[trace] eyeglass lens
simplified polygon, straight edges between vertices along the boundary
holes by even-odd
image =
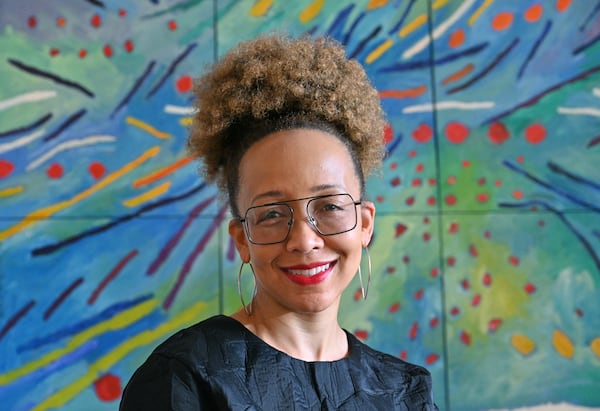
[[[356,225],[357,219],[355,203],[352,197],[348,194],[338,194],[334,195],[321,196],[309,199],[306,208],[309,221],[321,235],[333,235],[352,230]],[[294,220],[293,207],[287,203],[275,203],[261,206],[251,207],[246,213],[245,222],[249,237],[252,242],[260,244],[271,244],[285,241],[288,235]]]

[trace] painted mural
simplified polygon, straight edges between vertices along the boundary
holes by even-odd
[[[566,0],[212,0],[79,0],[61,1],[9,0],[0,2],[0,403],[5,410],[115,410],[125,382],[155,346],[175,331],[214,314],[232,312],[240,305],[236,284],[239,261],[225,229],[229,213],[214,187],[204,183],[184,150],[195,76],[209,63],[239,41],[272,31],[331,36],[345,45],[348,55],[362,63],[379,91],[389,124],[384,135],[388,151],[382,173],[368,181],[368,194],[378,207],[375,237],[371,245],[372,281],[367,301],[361,299],[357,280],[344,297],[340,316],[344,326],[374,347],[429,368],[433,376],[436,401],[441,410],[552,409],[600,409],[600,1]]]

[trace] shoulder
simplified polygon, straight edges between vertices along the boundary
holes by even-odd
[[[349,333],[349,339],[351,347],[351,356],[355,361],[357,367],[360,367],[373,378],[367,378],[362,382],[367,386],[374,390],[380,390],[399,393],[409,396],[420,396],[431,397],[432,387],[431,376],[428,370],[421,366],[407,362],[401,359],[374,349],[360,341],[353,335]]]

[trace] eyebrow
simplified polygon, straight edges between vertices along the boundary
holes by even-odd
[[[252,198],[251,204],[256,204],[260,200],[267,201],[263,199],[271,199],[279,197],[283,197],[283,191],[274,190],[261,193]],[[327,190],[334,189],[338,189],[344,192],[345,188],[338,184],[319,184],[319,185],[311,187],[310,192],[312,193],[316,193]],[[284,199],[279,201],[285,201]]]

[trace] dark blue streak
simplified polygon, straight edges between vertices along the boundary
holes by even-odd
[[[546,24],[540,36],[536,40],[533,46],[525,60],[521,66],[518,73],[518,78],[521,78],[528,64],[532,59],[536,53],[540,45],[547,35],[552,25],[552,21],[549,20]]]
[[[415,3],[417,1],[415,0],[410,0],[409,4],[408,5],[403,14],[398,22],[388,33],[390,35],[398,31],[403,24]]]
[[[191,196],[205,188],[206,184],[202,182],[202,184],[178,196],[166,198],[142,207],[134,213],[122,216],[113,220],[106,224],[96,227],[87,230],[50,245],[40,247],[32,250],[32,256],[36,257],[37,256],[53,253],[61,248],[90,236],[101,233],[139,216],[154,209],[186,198]]]
[[[519,40],[517,37],[511,44],[498,54],[494,60],[487,66],[481,71],[472,78],[463,84],[448,90],[448,94],[452,94],[456,92],[460,91],[469,87],[484,77],[507,56],[509,52],[518,44]]]
[[[17,347],[17,353],[21,353],[38,348],[45,345],[53,343],[62,338],[76,334],[86,329],[90,328],[115,316],[121,312],[138,305],[152,298],[153,294],[149,294],[127,301],[119,302],[112,305],[94,316],[56,331],[48,335],[34,339]]]
[[[176,68],[178,64],[180,64],[182,60],[190,54],[197,45],[196,43],[192,43],[173,61],[165,73],[156,84],[150,91],[146,96],[146,98],[150,98],[157,92],[167,79],[169,78]]]
[[[87,112],[84,108],[74,114],[68,118],[61,124],[57,127],[58,128],[43,138],[43,142],[48,142],[61,134],[62,132],[73,124],[86,114]]]
[[[25,64],[19,61],[12,59],[8,59],[8,62],[18,68],[30,74],[37,76],[46,78],[51,80],[55,82],[77,90],[88,96],[93,98],[95,96],[93,92],[81,85],[75,82],[65,79],[53,74]]]
[[[600,1],[582,24],[579,29],[581,31],[583,31],[585,28],[593,18],[600,10]]]
[[[141,86],[143,82],[150,74],[155,64],[155,61],[150,61],[142,75],[137,79],[131,89],[113,111],[110,116],[111,120],[115,114],[123,107],[127,104],[135,93]]]
[[[388,147],[387,147],[384,160],[385,159],[388,158],[392,154],[402,141],[403,139],[403,137],[400,133]]]
[[[95,6],[102,8],[105,8],[105,4],[98,0],[85,0]]]
[[[600,274],[600,259],[593,247],[583,234],[580,233],[568,220],[563,213],[541,200],[535,200],[528,202],[519,204],[503,203],[499,203],[499,207],[512,208],[528,208],[540,205],[546,209],[554,213],[577,238],[583,245],[593,260]]]
[[[576,55],[580,53],[593,45],[597,42],[600,41],[600,34],[598,34],[588,42],[576,48],[572,53],[574,55]]]
[[[505,166],[518,173],[526,177],[530,180],[559,195],[566,198],[574,203],[589,209],[596,212],[600,213],[600,207],[582,200],[562,190],[555,187],[533,175],[519,168],[513,164],[508,161],[504,160],[503,163]]]
[[[553,171],[557,173],[565,176],[572,180],[598,190],[600,190],[600,184],[591,181],[587,179],[580,176],[574,174],[568,171],[562,167],[552,162],[548,162],[548,167]]]
[[[366,13],[362,12],[357,17],[353,23],[344,37],[342,43],[346,45],[348,43],[351,36],[361,20],[364,18],[365,14]]]
[[[328,34],[335,38],[337,37],[337,32],[341,30],[341,28],[346,22],[350,13],[354,7],[353,3],[347,7],[339,12],[335,19],[327,31]]]
[[[357,46],[349,56],[351,59],[356,57],[364,48],[368,43],[369,42],[378,35],[381,30],[381,26],[377,26],[370,34],[361,40]]]
[[[490,45],[488,42],[483,42],[462,51],[444,56],[434,60],[433,63],[428,58],[427,60],[415,61],[404,63],[395,64],[390,66],[384,67],[378,70],[380,72],[393,72],[413,70],[430,67],[432,65],[439,65],[454,61],[460,58],[478,53]]]
[[[4,132],[0,132],[0,138],[4,137],[8,137],[13,135],[22,133],[30,131],[42,125],[51,119],[52,115],[53,114],[49,113],[29,125],[15,129],[9,130]]]

